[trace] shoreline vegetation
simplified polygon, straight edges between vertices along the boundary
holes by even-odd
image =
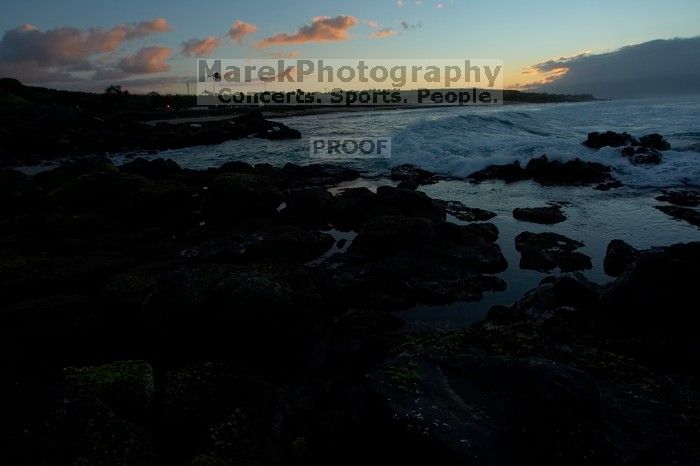
[[[640,466],[650,464],[695,465],[700,461],[700,401],[697,300],[697,278],[700,274],[700,241],[639,250],[617,238],[608,244],[603,267],[611,282],[596,285],[580,273],[592,268],[583,230],[574,239],[547,230],[548,226],[571,221],[556,200],[536,207],[526,198],[511,214],[522,226],[513,243],[520,270],[551,274],[509,306],[493,306],[483,320],[457,330],[405,332],[400,314],[418,305],[437,306],[477,300],[510,286],[501,276],[508,266],[495,213],[475,205],[433,198],[420,189],[446,181],[445,177],[412,165],[394,166],[374,191],[365,187],[337,188],[365,180],[362,171],[331,164],[273,166],[235,161],[201,170],[185,169],[172,159],[136,157],[117,167],[103,152],[211,143],[225,137],[300,138],[299,132],[256,111],[208,123],[140,123],[158,118],[128,109],[127,102],[165,97],[109,94],[58,93],[54,105],[34,102],[21,92],[44,94],[15,83],[0,128],[4,164],[33,163],[48,155],[80,154],[34,176],[0,167],[0,450],[6,464],[172,466],[362,464],[371,461],[392,464]],[[490,165],[455,183],[533,183],[575,190],[614,190],[622,186],[609,165],[578,159],[562,162],[543,155],[522,163]],[[614,147],[631,165],[661,164],[670,145],[661,134],[637,135],[592,131],[582,143],[582,152]],[[659,192],[655,209],[699,228],[700,192],[671,189]]]

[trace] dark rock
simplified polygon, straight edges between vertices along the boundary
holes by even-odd
[[[156,445],[151,435],[140,425],[119,416],[99,398],[90,394],[80,393],[65,400],[58,413],[51,436],[60,448],[52,448],[57,456],[50,461],[58,461],[63,464],[95,464],[108,465],[127,464],[137,466],[149,466],[157,463]]]
[[[662,195],[656,197],[656,200],[673,204],[678,206],[689,207],[696,207],[700,205],[700,192],[684,190],[664,190]]]
[[[23,193],[30,183],[30,177],[19,171],[7,169],[0,169],[0,201],[6,201],[11,197],[16,197]]]
[[[435,240],[435,234],[432,221],[424,218],[397,216],[380,216],[366,221],[359,230],[358,235],[350,246],[351,251],[371,254],[373,256],[387,256],[406,249],[417,249]]]
[[[149,160],[139,157],[120,166],[119,169],[122,172],[154,179],[163,179],[172,177],[180,173],[182,169],[176,162],[171,159],[158,158],[153,160]]]
[[[485,274],[499,273],[507,268],[507,264],[497,244],[498,231],[494,225],[483,223],[462,225],[440,222],[436,223],[424,218],[393,216],[385,216],[367,220],[346,253],[336,255],[320,264],[317,277],[325,296],[342,306],[358,306],[375,310],[391,310],[404,309],[419,303],[447,303],[459,300],[479,300],[485,291],[503,289],[506,284],[499,279]]]
[[[643,147],[659,151],[663,151],[671,149],[670,143],[667,142],[661,134],[653,133],[648,135],[642,136],[639,140],[639,144]]]
[[[172,180],[158,180],[147,184],[124,198],[117,210],[117,216],[126,222],[142,225],[177,226],[195,226],[196,219],[190,205],[192,201],[193,192],[191,188],[180,182]]]
[[[472,174],[467,177],[474,182],[480,182],[493,179],[500,179],[507,183],[526,180],[532,180],[542,185],[549,186],[593,186],[599,189],[607,189],[620,185],[611,175],[611,167],[593,162],[587,162],[577,159],[562,162],[555,160],[551,161],[544,155],[540,157],[531,159],[524,170],[517,161],[508,165],[493,165]]]
[[[469,175],[468,178],[473,182],[481,182],[489,180],[501,180],[507,183],[511,183],[528,179],[526,173],[518,161],[516,161],[511,164],[501,165],[490,165],[483,169]]]
[[[84,175],[77,177],[50,193],[49,200],[54,203],[59,203],[72,210],[101,208],[118,203],[128,196],[143,188],[148,184],[148,180],[143,177],[115,172],[105,172]]]
[[[436,221],[445,220],[445,210],[443,205],[436,203],[424,193],[419,191],[410,191],[388,186],[378,187],[376,195],[366,188],[356,188],[348,189],[336,195],[330,208],[331,221],[335,227],[342,230],[347,229],[357,229],[366,221],[374,217],[385,216],[403,216],[424,218]]]
[[[403,189],[413,191],[415,191],[419,186],[415,181],[409,180],[405,180],[398,183],[397,186],[398,189]]]
[[[63,186],[70,181],[75,179],[82,175],[103,174],[115,174],[118,170],[107,157],[97,156],[81,158],[71,161],[63,161],[60,166],[54,169],[38,173],[33,178],[33,184],[43,190],[48,192]]]
[[[628,158],[631,163],[635,165],[659,165],[662,161],[662,155],[658,150],[645,147],[626,147],[620,152],[624,157]]]
[[[639,251],[628,244],[621,240],[613,240],[608,244],[604,264],[604,270],[607,275],[615,277],[621,276],[627,268],[633,264],[639,255]]]
[[[428,171],[421,169],[414,165],[408,164],[404,164],[392,168],[390,178],[395,181],[410,181],[418,185],[431,184],[438,181],[436,175]]]
[[[239,161],[233,161],[224,163],[220,168],[219,166],[218,172],[223,173],[248,173],[246,174],[254,173],[255,171],[254,167],[247,163]]]
[[[634,138],[627,133],[619,133],[608,131],[604,133],[594,132],[588,133],[587,140],[583,142],[583,145],[595,149],[599,149],[606,146],[617,147],[628,145],[636,142]]]
[[[685,221],[695,226],[700,227],[700,213],[696,210],[690,208],[674,206],[654,206],[659,210],[670,216],[675,219]]]
[[[96,396],[117,411],[129,413],[132,415],[141,413],[149,407],[155,395],[155,390],[153,370],[150,364],[145,361],[132,360],[134,361],[120,361],[96,367],[70,368],[64,369],[63,382],[67,390],[71,392],[79,392],[86,391]]]
[[[328,164],[313,164],[302,166],[288,163],[281,169],[276,169],[273,167],[260,164],[255,166],[255,173],[269,177],[274,180],[276,184],[282,188],[287,189],[314,187],[329,187],[346,181],[350,181],[359,177],[361,173],[356,170],[336,165]]]
[[[343,230],[358,229],[366,217],[368,210],[374,208],[376,204],[376,196],[373,192],[366,188],[353,188],[345,190],[335,196],[330,208],[330,213],[331,221],[336,228]]]
[[[432,199],[422,192],[416,191],[408,191],[389,186],[382,186],[377,189],[375,209],[369,214],[373,216],[380,215],[401,215],[425,218],[437,221],[445,220],[445,212],[434,203]]]
[[[496,217],[496,214],[492,212],[478,208],[467,207],[461,201],[451,201],[433,200],[445,209],[446,213],[453,216],[459,220],[467,222],[484,222]]]
[[[282,194],[269,178],[263,176],[247,174],[224,174],[218,176],[210,186],[205,205],[206,212],[214,219],[218,221],[234,222],[243,217],[262,217],[274,214],[284,199]]]
[[[521,253],[520,268],[542,271],[547,272],[557,267],[563,272],[592,269],[591,258],[574,250],[584,246],[584,244],[555,233],[536,233],[524,232],[515,237],[515,246],[517,251]]]
[[[620,345],[622,351],[635,354],[662,367],[696,367],[700,357],[697,348],[696,330],[698,322],[696,307],[697,284],[695,279],[700,271],[700,243],[696,242],[640,251],[637,259],[618,280],[603,293],[599,317],[610,324],[610,331],[616,335],[631,336],[633,340]]]
[[[329,208],[333,200],[333,195],[325,189],[320,187],[310,187],[290,190],[287,195],[285,214],[293,216],[301,216],[322,218],[327,218]]]
[[[404,443],[425,449],[432,444],[440,447],[430,455],[442,463],[451,464],[545,464],[562,461],[568,464],[578,464],[582,454],[600,461],[611,461],[611,452],[603,436],[595,434],[600,424],[600,394],[593,380],[585,372],[555,361],[539,358],[501,358],[465,352],[452,355],[448,350],[433,357],[415,356],[410,351],[390,360],[371,375],[370,381],[392,421],[390,425],[404,436]],[[570,436],[573,431],[586,433],[580,437]]]
[[[566,215],[562,212],[561,207],[557,205],[535,208],[516,208],[513,212],[513,217],[518,220],[541,224],[554,224],[563,222],[567,219]]]

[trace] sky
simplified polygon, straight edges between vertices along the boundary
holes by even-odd
[[[134,91],[185,92],[185,81],[195,76],[195,57],[248,58],[294,57],[307,58],[386,58],[399,59],[454,58],[490,58],[503,60],[505,88],[548,89],[555,81],[561,90],[583,91],[594,86],[580,80],[606,63],[613,67],[620,56],[620,67],[638,66],[647,54],[678,57],[674,66],[687,81],[700,72],[696,42],[670,41],[632,53],[637,58],[631,61],[628,47],[660,39],[689,38],[700,36],[700,0],[624,0],[608,1],[504,0],[497,2],[481,0],[336,0],[256,1],[210,0],[200,3],[158,0],[146,1],[121,0],[116,2],[28,0],[2,0],[0,20],[0,76],[15,77],[26,83],[71,89],[99,90],[114,82]],[[560,85],[568,79],[569,87]]]

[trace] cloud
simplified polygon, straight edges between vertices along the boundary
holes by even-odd
[[[256,25],[239,20],[236,20],[228,32],[228,36],[234,41],[240,44],[242,44],[243,39],[247,36],[256,32],[258,29]]]
[[[209,36],[203,39],[191,39],[182,43],[182,49],[181,53],[185,56],[210,56],[221,44],[221,40],[213,36]]]
[[[570,57],[564,57],[535,64],[525,70],[530,73],[535,72],[542,78],[530,87],[539,91],[557,93],[589,93],[601,98],[628,98],[667,95],[700,94],[700,36],[691,38],[659,40],[624,47],[609,53],[593,54],[586,52]]]
[[[171,67],[164,61],[169,58],[173,51],[170,47],[147,47],[139,50],[136,54],[130,55],[121,60],[117,65],[118,68],[128,74],[148,74],[168,71]]]
[[[314,42],[343,41],[348,40],[348,33],[350,29],[358,24],[358,19],[353,16],[347,16],[341,15],[333,18],[325,16],[313,17],[310,25],[305,25],[299,28],[295,34],[281,33],[275,35],[264,39],[257,44],[258,47],[263,48],[275,45],[279,45],[300,44]]]
[[[402,8],[405,4],[405,0],[396,0],[396,5],[400,8]]]
[[[33,83],[42,82],[63,82],[76,79],[72,73],[79,72],[94,71],[98,69],[102,58],[111,54],[127,42],[171,30],[169,23],[163,17],[152,20],[117,26],[110,29],[97,28],[81,29],[70,27],[59,27],[43,31],[32,24],[25,24],[5,32],[0,43],[0,75],[13,77]]]
[[[296,58],[300,56],[302,51],[296,50],[295,51],[291,51],[287,53],[278,53],[280,52],[270,54],[270,57],[276,59],[287,59]]]
[[[391,28],[387,27],[388,28],[383,28],[375,31],[371,36],[371,37],[376,39],[388,37],[395,35],[399,32]]]

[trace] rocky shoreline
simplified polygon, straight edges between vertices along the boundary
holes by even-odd
[[[484,321],[451,332],[403,333],[395,312],[420,304],[432,305],[474,300],[508,285],[497,275],[508,267],[492,220],[496,214],[472,205],[433,199],[417,188],[442,181],[436,174],[408,165],[393,168],[390,186],[345,189],[333,195],[329,189],[363,177],[359,171],[327,164],[276,167],[233,162],[203,171],[184,169],[171,160],[137,158],[117,168],[104,156],[65,162],[58,168],[30,177],[11,170],[0,170],[0,337],[3,463],[16,464],[192,465],[357,464],[368,460],[420,464],[697,464],[700,408],[694,283],[700,271],[700,244],[691,243],[640,251],[619,240],[609,243],[604,270],[616,280],[602,287],[574,272],[591,268],[590,258],[578,251],[585,239],[527,231],[532,222],[543,225],[567,221],[560,203],[514,210],[524,230],[514,239],[522,269],[573,272],[548,278],[510,307],[494,306]],[[470,177],[476,183],[491,179],[607,189],[617,186],[609,167],[579,160],[563,163],[541,157],[526,165],[492,166]],[[659,196],[660,207],[696,211],[698,193],[672,190]]]

